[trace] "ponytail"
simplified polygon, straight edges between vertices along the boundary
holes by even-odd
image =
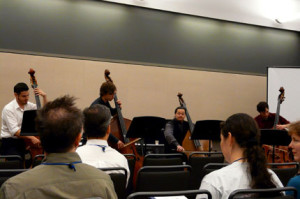
[[[261,147],[257,144],[250,147],[247,147],[244,152],[244,155],[247,159],[247,161],[249,165],[249,172],[251,176],[251,180],[252,179],[250,184],[251,188],[255,189],[268,188],[276,188],[275,184],[271,181],[271,175],[268,171],[266,165],[266,158],[264,153]]]

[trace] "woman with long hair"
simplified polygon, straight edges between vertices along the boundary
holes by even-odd
[[[231,192],[238,189],[248,189],[252,188],[254,189],[269,188],[282,187],[283,185],[275,173],[266,167],[266,160],[265,155],[259,143],[260,139],[260,131],[254,119],[248,115],[243,113],[238,113],[229,117],[226,121],[221,124],[221,140],[220,144],[222,152],[229,165],[213,172],[205,176],[201,184],[200,189],[205,189],[209,191],[214,199],[227,199]],[[198,194],[197,199],[204,198],[206,197]]]
[[[291,148],[293,153],[294,159],[296,162],[300,162],[300,120],[289,125],[288,129],[289,135],[292,137],[290,145],[289,143],[289,148]],[[298,199],[300,199],[300,176],[299,174],[294,177],[290,179],[287,186],[295,187],[296,188],[298,193],[297,198]],[[287,196],[288,195],[292,194],[292,192],[287,192]]]

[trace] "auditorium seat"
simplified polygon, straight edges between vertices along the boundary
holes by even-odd
[[[183,153],[171,153],[169,154],[148,154],[144,157],[143,166],[161,166],[178,165],[182,165],[186,162],[187,158],[185,154]]]
[[[127,171],[125,168],[121,167],[112,167],[108,168],[98,168],[101,170],[108,173],[108,175],[110,175],[112,182],[113,180],[114,187],[118,197],[118,199],[125,199],[126,197],[126,192],[127,174],[128,176]],[[115,171],[123,171],[119,173],[115,173]]]
[[[293,187],[282,187],[282,188],[262,189],[242,189],[234,191],[229,195],[228,199],[238,199],[242,198],[253,199],[293,199],[297,198],[297,190]],[[284,195],[285,190],[286,191],[290,191],[294,193],[294,195],[290,196],[291,195],[288,196]],[[277,196],[281,194],[282,194],[282,196]],[[261,195],[256,195],[259,194]]]
[[[189,188],[189,184],[191,171],[191,167],[188,165],[176,165],[172,166],[147,166],[143,167],[139,170],[137,175],[136,192],[141,191],[171,191],[188,190]]]
[[[3,183],[7,180],[12,177],[28,170],[29,169],[0,169],[0,185],[1,187]]]
[[[203,169],[206,164],[211,163],[223,163],[224,161],[224,157],[222,153],[223,152],[192,152],[189,156],[188,164],[192,167],[191,178],[191,186],[190,184],[191,189],[198,189],[200,186],[203,177]]]
[[[160,197],[173,197],[184,196],[188,198],[195,198],[197,194],[206,194],[208,199],[212,199],[212,197],[209,191],[205,190],[201,190],[197,189],[199,190],[192,190],[174,191],[165,191],[153,192],[155,191],[147,192],[136,192],[131,194],[126,198],[129,199],[140,199]]]
[[[22,160],[21,156],[15,155],[0,155],[0,169],[23,169],[24,167],[23,162],[23,158]]]

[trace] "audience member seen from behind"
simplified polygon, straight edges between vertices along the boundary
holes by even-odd
[[[257,110],[259,113],[259,115],[254,118],[258,125],[260,129],[272,129],[274,125],[275,121],[275,118],[276,114],[274,113],[270,113],[269,110],[269,105],[265,102],[259,102],[261,103],[257,104]],[[276,129],[282,130],[288,127],[288,126],[290,122],[281,116],[279,116],[279,120],[277,126],[276,124]]]
[[[11,178],[2,185],[0,193],[0,198],[12,199],[19,198],[86,198],[99,197],[107,199],[113,199],[117,198],[112,181],[108,175],[92,166],[82,163],[80,158],[75,151],[78,146],[81,139],[83,122],[82,112],[74,106],[74,98],[66,96],[64,96],[46,104],[42,109],[38,111],[36,122],[37,128],[41,141],[42,146],[45,152],[45,159],[42,164],[28,171]]]
[[[291,142],[289,146],[289,148],[291,148],[293,153],[294,159],[296,162],[300,162],[300,121],[298,121],[296,122],[291,124],[288,129],[289,129],[289,134],[291,137]],[[297,199],[300,199],[300,175],[298,175],[290,179],[287,186],[295,187],[297,190],[298,194]],[[292,192],[287,192],[287,195],[292,195]]]
[[[79,147],[76,151],[79,155],[83,162],[84,163],[91,165],[97,168],[120,167],[124,167],[127,171],[127,183],[130,175],[130,171],[128,166],[128,162],[124,155],[123,155],[116,150],[112,148],[108,145],[107,140],[110,134],[110,120],[111,116],[109,108],[103,105],[95,104],[90,107],[85,109],[83,113],[84,115],[84,131],[87,135],[87,141],[86,145]],[[120,172],[119,170],[114,172]]]
[[[282,187],[283,186],[279,179],[274,172],[266,168],[266,160],[264,152],[259,144],[260,136],[260,132],[254,119],[247,114],[239,113],[231,116],[224,122],[221,125],[221,140],[220,144],[222,152],[226,160],[230,165],[210,173],[203,178],[200,189],[205,189],[209,191],[214,199],[227,199],[231,192],[238,189],[248,189],[252,188],[254,189]],[[202,195],[198,195],[196,199],[207,198]]]

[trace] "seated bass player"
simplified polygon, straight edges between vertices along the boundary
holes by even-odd
[[[188,130],[189,130],[189,126],[188,122],[184,121],[186,114],[185,108],[183,107],[177,107],[175,110],[175,114],[174,119],[168,122],[165,127],[164,134],[166,140],[165,151],[167,153],[171,153],[176,151],[178,152],[182,152],[185,150],[182,146],[182,144]]]
[[[113,116],[117,114],[117,112],[116,108],[112,108],[109,102],[113,100],[117,90],[115,85],[111,82],[105,82],[101,85],[100,90],[100,97],[95,100],[94,101],[91,105],[91,106],[97,104],[103,105],[109,108],[110,110],[111,115]],[[122,148],[124,145],[124,143],[116,137],[114,135],[110,134],[108,140],[110,143],[117,144],[118,149]],[[121,107],[121,101],[119,100],[117,102]]]

